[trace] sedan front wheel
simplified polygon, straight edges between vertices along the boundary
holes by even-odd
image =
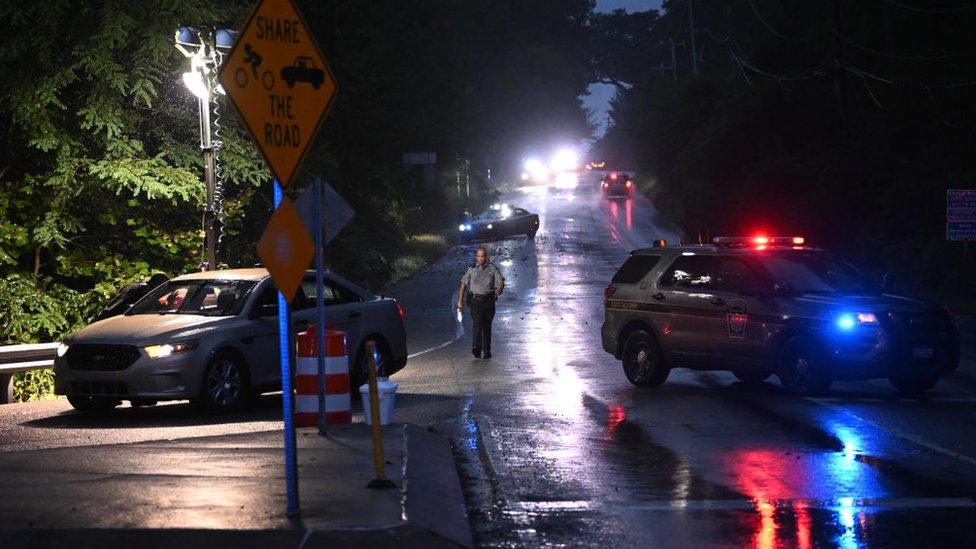
[[[199,407],[211,413],[223,413],[240,409],[244,405],[249,388],[249,378],[247,369],[242,360],[228,353],[215,356],[206,369],[199,397],[193,401]]]

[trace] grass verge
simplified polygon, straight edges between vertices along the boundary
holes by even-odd
[[[391,285],[414,276],[439,259],[447,252],[449,246],[444,235],[431,233],[422,233],[407,237],[404,253],[394,261],[392,266],[393,270],[390,281]]]

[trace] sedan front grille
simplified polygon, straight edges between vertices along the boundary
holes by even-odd
[[[65,357],[69,368],[73,370],[90,371],[119,371],[124,370],[133,364],[140,357],[140,352],[135,346],[124,345],[77,344],[69,347]]]

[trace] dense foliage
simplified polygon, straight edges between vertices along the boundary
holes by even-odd
[[[11,2],[0,6],[0,15],[7,24],[0,48],[0,125],[6,129],[0,147],[0,273],[4,281],[3,307],[7,320],[0,329],[0,341],[27,341],[55,338],[82,324],[119,285],[157,269],[178,273],[199,262],[199,213],[203,199],[194,104],[178,79],[184,60],[172,45],[172,32],[179,25],[231,19],[239,10],[222,7],[216,2],[85,2],[60,0],[48,2]],[[266,172],[252,149],[242,144],[241,134],[227,131],[226,176],[246,186],[261,182]]]
[[[971,249],[969,265],[964,265],[964,245],[945,241],[946,189],[975,187],[976,161],[970,151],[976,146],[976,75],[971,66],[976,55],[969,32],[976,24],[976,8],[964,2],[915,3],[923,9],[884,0],[823,3],[801,1],[739,0],[694,3],[699,74],[692,65],[688,0],[670,0],[660,18],[645,26],[641,41],[659,46],[633,50],[647,69],[641,75],[628,74],[631,89],[621,89],[613,104],[612,127],[596,149],[613,162],[637,167],[654,185],[654,196],[661,211],[682,227],[688,240],[763,230],[807,234],[813,241],[837,248],[874,272],[892,270],[899,289],[944,299],[965,310],[975,306]],[[670,40],[677,41],[678,81],[672,79]]]
[[[0,325],[0,343],[54,340],[84,324],[122,285],[160,269],[172,275],[195,269],[202,260],[201,214],[204,198],[196,103],[179,78],[189,64],[173,46],[173,31],[179,26],[236,28],[244,22],[252,3],[243,0],[45,1],[0,2],[0,17],[7,23],[0,44],[0,126],[6,129],[0,141],[0,311],[9,320]],[[470,2],[381,0],[298,3],[339,80],[339,96],[293,188],[303,187],[313,175],[324,175],[358,212],[330,250],[332,267],[374,287],[416,268],[416,240],[409,235],[439,230],[470,201],[483,200],[490,169],[497,177],[513,166],[528,144],[576,139],[590,134],[587,117],[579,99],[592,75],[587,36],[593,0]],[[218,96],[226,235],[218,255],[219,263],[243,267],[256,263],[254,247],[271,212],[269,175],[259,155],[240,129],[225,98]],[[404,174],[402,154],[431,151],[439,155],[436,185],[420,188]],[[459,196],[456,182],[464,180],[466,193]]]

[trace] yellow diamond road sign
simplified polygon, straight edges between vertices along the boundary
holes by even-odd
[[[287,196],[283,196],[279,206],[272,216],[257,246],[258,255],[268,270],[278,288],[289,302],[291,301],[303,279],[306,270],[314,254],[314,244],[308,235],[300,218],[291,201]]]
[[[310,31],[291,0],[261,0],[254,10],[221,69],[219,79],[282,187],[287,187],[301,162],[336,92],[336,82]]]

